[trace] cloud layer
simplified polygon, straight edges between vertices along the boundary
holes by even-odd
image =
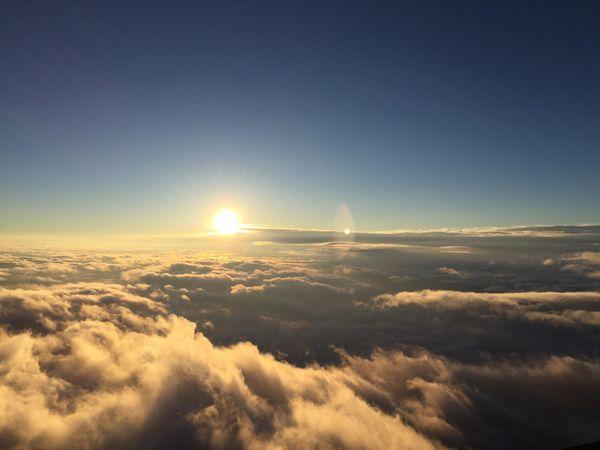
[[[401,244],[377,235],[378,242],[275,242],[259,237],[261,245],[246,243],[233,255],[217,251],[90,252],[42,249],[8,250],[0,253],[0,387],[0,448],[20,449],[251,448],[417,448],[554,448],[600,439],[600,416],[594,396],[600,389],[600,289],[594,273],[600,269],[597,242],[572,231],[541,236],[520,230],[521,235],[479,236],[470,241],[426,237]]]

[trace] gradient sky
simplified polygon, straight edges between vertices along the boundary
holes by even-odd
[[[357,229],[372,230],[555,223],[600,223],[600,2],[554,2],[312,2],[22,1],[6,0],[0,7],[0,232],[191,232],[209,220],[213,209],[226,205],[239,209],[244,222],[295,227],[331,227],[341,201],[348,205]]]

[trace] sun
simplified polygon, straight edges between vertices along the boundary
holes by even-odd
[[[240,226],[237,213],[232,209],[226,208],[218,211],[214,216],[212,225],[216,232],[223,235],[229,234],[233,234],[239,231]]]

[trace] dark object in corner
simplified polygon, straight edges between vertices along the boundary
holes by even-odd
[[[584,444],[572,447],[565,448],[564,450],[600,450],[600,441],[594,441],[596,442]]]

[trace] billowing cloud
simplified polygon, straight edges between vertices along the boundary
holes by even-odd
[[[600,252],[584,251],[586,252],[579,252],[562,258],[558,263],[564,263],[562,270],[583,274],[583,275],[595,280],[600,280]]]
[[[319,368],[296,368],[259,352],[253,344],[243,343],[227,348],[215,348],[203,335],[195,334],[192,322],[174,316],[157,318],[152,329],[148,327],[143,331],[123,330],[113,323],[97,320],[93,313],[91,318],[73,322],[63,330],[46,336],[34,336],[29,333],[3,334],[0,346],[0,440],[9,448],[249,448],[399,448],[432,449],[441,445],[417,432],[397,414],[386,414],[370,404],[355,391],[338,369]]]

